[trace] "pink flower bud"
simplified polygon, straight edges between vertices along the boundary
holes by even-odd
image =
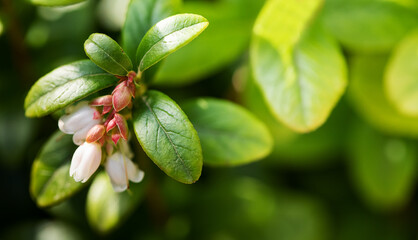
[[[106,95],[101,97],[100,97],[93,100],[90,104],[92,106],[112,106],[112,95]]]
[[[116,121],[114,118],[112,119],[108,122],[106,129],[106,132],[108,132],[114,128],[116,127]]]
[[[127,123],[125,119],[122,115],[116,113],[114,117],[114,119],[121,135],[124,140],[127,140],[128,138],[128,127]]]
[[[115,111],[118,112],[128,106],[131,101],[131,92],[126,83],[126,81],[121,83],[115,88],[115,89],[112,94],[113,94],[112,100]]]
[[[117,145],[118,142],[121,137],[121,135],[117,133],[113,134],[112,134],[111,138],[115,145]]]
[[[105,133],[105,129],[104,125],[96,125],[90,129],[87,134],[86,141],[88,143],[96,142],[97,141],[102,138]]]
[[[74,153],[71,163],[70,170],[70,176],[73,177],[76,182],[86,182],[91,176],[98,168],[101,162],[102,153],[101,152],[101,146],[97,143],[85,143],[80,146],[77,149]]]

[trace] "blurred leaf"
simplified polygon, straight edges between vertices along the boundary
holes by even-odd
[[[1,239],[6,240],[54,240],[58,239],[63,240],[78,240],[89,239],[77,229],[70,225],[60,221],[48,221],[42,220],[35,222],[21,222],[17,225],[13,226],[9,226],[0,236]]]
[[[392,137],[385,137],[369,128],[364,125],[358,125],[352,132],[349,152],[350,160],[349,165],[356,185],[358,190],[367,203],[373,208],[380,210],[389,210],[398,209],[404,206],[410,198],[414,187],[417,166],[416,161],[417,156],[416,145],[414,142]]]
[[[183,104],[182,107],[198,133],[202,146],[204,164],[216,166],[232,166],[244,164],[258,160],[263,158],[271,152],[273,142],[270,134],[264,124],[248,111],[240,106],[230,102],[222,100],[207,98],[198,98],[200,99],[190,100]]]
[[[134,129],[138,140],[147,155],[169,176],[180,182],[189,184],[195,182],[199,179],[202,168],[202,152],[198,135],[185,114],[175,102],[163,93],[151,90],[146,92],[141,98],[137,99],[136,105],[133,111],[133,119]]]
[[[43,147],[32,165],[30,188],[31,193],[40,207],[47,207],[58,203],[73,195],[76,192],[82,188],[83,184],[75,182],[72,177],[69,176],[70,163],[72,156],[75,150],[75,145],[73,144],[71,135],[66,135],[58,131],[47,141],[47,142]]]
[[[30,0],[30,2],[37,5],[48,6],[62,6],[69,5],[85,1],[86,0]]]
[[[97,65],[106,71],[114,75],[125,76],[133,68],[132,63],[128,56],[124,52],[117,42],[116,42],[111,38],[104,34],[96,33],[91,34],[84,44],[84,48],[87,56]]]
[[[345,141],[340,137],[345,135],[346,128],[341,127],[341,122],[347,121],[347,115],[345,106],[337,106],[326,123],[315,131],[303,134],[297,133],[282,124],[273,116],[265,102],[259,88],[254,82],[248,69],[243,69],[244,78],[247,78],[243,96],[246,107],[265,123],[273,137],[274,143],[273,151],[268,158],[268,163],[277,164],[281,166],[296,168],[310,168],[324,165],[337,159],[335,157],[339,152]]]
[[[34,84],[26,97],[25,102],[26,116],[31,117],[39,117],[44,116],[63,108],[72,103],[100,90],[111,86],[117,83],[118,79],[102,70],[89,60],[82,60],[59,67],[41,78]]]
[[[194,14],[178,14],[162,20],[152,27],[145,35],[137,49],[137,62],[139,62],[139,70],[143,71],[162,60],[170,54],[176,51],[190,42],[206,29],[209,23],[204,17]]]
[[[218,1],[191,1],[185,2],[182,12],[187,12],[200,14],[209,20],[210,26],[196,39],[179,51],[172,54],[162,63],[155,80],[155,85],[173,85],[177,86],[191,83],[213,74],[237,59],[245,50],[250,40],[252,25],[264,1],[262,0],[222,0]]]
[[[154,25],[161,20],[170,16],[176,13],[181,4],[181,0],[130,0],[130,3],[128,7],[125,23],[122,30],[122,41],[124,49],[128,55],[132,60],[136,61],[136,52],[139,45],[143,37],[150,28]],[[138,62],[133,65],[138,66],[139,62]]]
[[[136,208],[140,203],[144,195],[144,190],[145,186],[143,182],[137,184],[131,182],[129,190],[121,193],[115,192],[112,187],[110,180],[105,171],[100,172],[102,173],[97,174],[89,190],[86,205],[86,210],[88,219],[91,226],[100,232],[105,233],[110,231],[121,224],[129,215],[133,213]]]
[[[257,20],[254,29],[254,38],[250,49],[252,67],[255,79],[275,116],[292,129],[301,132],[309,132],[322,125],[326,120],[345,89],[346,83],[346,71],[344,59],[335,42],[323,30],[320,25],[308,25],[322,1],[302,1],[270,0],[264,7]]]
[[[332,31],[335,36],[344,46],[353,51],[360,52],[388,52],[396,44],[412,29],[418,25],[418,20],[414,14],[414,12],[394,3],[387,1],[341,1],[335,3],[327,4],[324,9],[323,19],[326,26]]]
[[[403,115],[396,110],[389,102],[384,93],[383,84],[383,73],[387,60],[387,56],[354,56],[350,62],[350,74],[351,78],[348,90],[348,95],[354,107],[368,122],[386,133],[411,137],[418,137],[418,117],[411,117]]]
[[[396,108],[400,110],[403,114],[417,116],[418,114],[418,48],[417,50],[418,42],[418,32],[414,32],[401,42],[394,52],[389,61],[386,69],[384,83],[386,92]]]

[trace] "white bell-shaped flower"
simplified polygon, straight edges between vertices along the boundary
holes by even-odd
[[[76,182],[86,182],[98,168],[101,162],[102,153],[100,144],[96,143],[97,142],[89,143],[85,142],[75,150],[71,163],[70,170],[70,176],[72,176]]]
[[[95,119],[95,115],[99,116],[100,114],[96,109],[87,105],[83,105],[71,114],[62,116],[59,120],[58,125],[61,131],[67,134],[74,134],[73,138],[73,142],[77,145],[83,144],[88,132],[92,127],[101,122],[101,119]]]
[[[107,172],[110,178],[113,188],[115,192],[120,192],[124,191],[128,188],[129,180],[136,183],[141,182],[144,176],[144,172],[137,167],[127,156],[118,151],[107,158],[105,166]]]

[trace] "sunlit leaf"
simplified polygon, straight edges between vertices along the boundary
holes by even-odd
[[[319,24],[309,25],[322,1],[271,0],[266,3],[259,16],[254,27],[254,37],[250,50],[252,67],[256,82],[260,87],[269,107],[277,118],[294,130],[301,132],[306,132],[314,130],[323,124],[345,90],[346,82],[346,69],[343,57],[334,40],[327,35]]]
[[[41,78],[33,85],[25,99],[26,116],[31,117],[41,117],[63,108],[72,103],[100,90],[111,86],[117,83],[119,79],[105,72],[89,60],[82,60],[59,67]]]
[[[136,105],[133,114],[133,119],[134,129],[138,140],[147,155],[169,176],[178,181],[189,184],[193,183],[199,179],[202,168],[202,151],[198,135],[185,114],[175,102],[163,93],[152,90],[147,92],[141,97],[136,100]]]
[[[418,32],[414,32],[401,42],[394,52],[387,65],[385,76],[385,88],[386,92],[396,108],[406,115],[418,116],[418,47]]]
[[[147,69],[169,55],[187,44],[199,35],[209,24],[205,18],[199,15],[193,14],[178,14],[162,20],[152,27],[145,35],[138,47],[136,58],[139,63],[139,70],[143,71]]]
[[[270,134],[264,124],[244,108],[227,101],[208,98],[201,98],[194,100],[190,100],[183,104],[182,107],[198,133],[202,146],[204,163],[209,165],[220,166],[231,166],[243,164],[262,159],[270,153],[272,145],[272,140]]]
[[[114,75],[118,75],[123,76],[127,74],[133,68],[132,63],[128,56],[124,52],[117,42],[108,36],[104,34],[94,33],[85,41],[84,46],[85,51],[90,60],[103,69],[108,72]]]
[[[418,137],[418,117],[412,117],[400,114],[389,101],[384,93],[383,78],[383,74],[387,61],[387,56],[356,56],[351,59],[350,70],[350,84],[348,90],[348,95],[354,108],[370,123],[380,130],[390,134],[412,137]]]
[[[84,184],[75,182],[72,177],[69,176],[70,163],[72,156],[75,150],[75,145],[73,144],[71,135],[66,135],[60,132],[56,132],[43,147],[34,162],[32,168],[30,186],[31,193],[39,206],[44,207],[50,206],[60,202],[71,196],[81,188]]]

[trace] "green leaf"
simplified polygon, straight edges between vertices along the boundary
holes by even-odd
[[[117,42],[108,36],[104,34],[94,33],[85,41],[84,46],[85,51],[87,56],[97,65],[106,71],[114,75],[125,76],[133,68],[132,63],[128,56],[124,52]]]
[[[159,21],[176,13],[181,4],[181,0],[131,0],[128,8],[125,23],[122,30],[122,45],[124,49],[128,55],[131,59],[136,60],[136,52],[139,45],[143,37],[149,29]],[[135,63],[134,66],[136,66],[140,63]]]
[[[62,6],[74,4],[85,1],[86,0],[30,0],[31,3],[36,5],[49,6]]]
[[[394,210],[402,208],[408,201],[413,193],[417,166],[416,161],[417,155],[415,142],[392,137],[384,137],[377,132],[363,125],[358,124],[352,131],[352,135],[350,139],[350,166],[354,182],[355,182],[359,192],[364,199],[370,206],[379,210]]]
[[[193,183],[199,179],[202,168],[202,151],[198,135],[185,114],[175,102],[163,93],[151,90],[147,92],[141,97],[137,99],[133,114],[133,123],[135,132],[138,140],[147,155],[169,176],[180,182],[189,184]]]
[[[337,3],[326,4],[323,17],[325,25],[343,45],[345,47],[353,51],[360,52],[385,52],[389,51],[412,29],[417,26],[418,22],[414,12],[393,2],[385,1],[365,1],[361,2],[351,1],[341,1]]]
[[[109,178],[105,171],[103,171],[97,175],[93,181],[87,196],[86,207],[87,217],[91,226],[101,233],[105,233],[114,229],[118,226],[135,211],[136,207],[140,204],[144,196],[145,186],[143,182],[139,183],[130,183],[130,187],[127,191],[120,193],[114,191]]]
[[[138,63],[139,61],[139,70],[143,71],[150,67],[187,44],[195,38],[208,26],[209,22],[202,16],[194,14],[178,14],[162,20],[152,27],[146,34],[138,47],[136,57]]]
[[[380,130],[393,135],[398,135],[418,138],[418,117],[413,117],[404,115],[397,111],[387,98],[384,92],[383,79],[383,74],[387,61],[387,56],[354,56],[350,62],[350,82],[348,90],[348,97],[353,106],[363,118]]]
[[[41,78],[33,85],[25,99],[26,116],[31,117],[41,117],[63,108],[74,102],[100,90],[111,86],[117,83],[119,79],[105,72],[89,60],[82,60],[59,67]]]
[[[262,122],[245,109],[240,106],[227,101],[208,98],[200,98],[195,100],[190,100],[183,104],[182,107],[198,133],[202,146],[204,163],[209,165],[220,166],[232,166],[244,164],[264,158],[270,153],[273,144],[272,139],[268,130]]]
[[[70,162],[76,146],[73,144],[71,135],[66,135],[58,131],[46,142],[34,162],[32,166],[30,186],[30,191],[36,202],[41,207],[47,207],[58,203],[71,196],[81,188],[84,184],[75,182],[69,174]]]
[[[274,115],[290,128],[300,132],[306,132],[314,130],[325,122],[333,108],[345,90],[346,82],[346,68],[344,59],[336,43],[323,30],[319,24],[308,25],[322,1],[270,0],[264,7],[257,20],[254,29],[254,37],[250,50],[251,62],[255,79]]]
[[[417,49],[418,41],[418,32],[414,32],[404,39],[395,50],[389,60],[386,70],[384,81],[386,93],[397,109],[404,114],[414,116],[418,116],[418,53]]]
[[[246,50],[249,44],[252,30],[253,23],[264,1],[260,0],[222,0],[220,1],[189,1],[185,2],[181,12],[189,12],[201,15],[208,19],[210,23],[210,27],[205,30],[200,36],[182,49],[170,55],[163,61],[155,79],[154,84],[164,86],[178,86],[192,83],[214,74],[231,64]]]
[[[341,122],[347,121],[346,107],[339,104],[330,116],[328,121],[314,132],[302,134],[293,131],[281,123],[271,114],[259,88],[255,83],[250,72],[243,69],[238,76],[244,76],[245,85],[245,89],[243,93],[243,101],[246,107],[261,120],[265,123],[274,139],[274,144],[273,151],[265,161],[266,163],[281,166],[295,168],[309,168],[323,166],[338,159],[338,155],[342,148],[344,140],[340,137],[346,135],[346,128],[341,128]]]

